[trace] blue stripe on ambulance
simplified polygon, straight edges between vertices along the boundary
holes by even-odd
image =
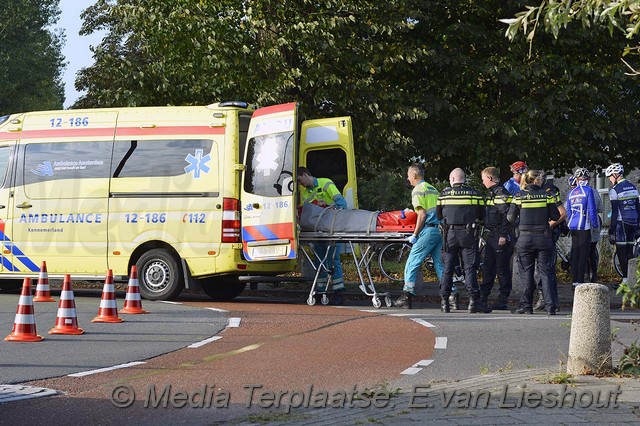
[[[0,238],[4,243],[5,247],[13,253],[19,261],[23,263],[30,271],[35,272],[39,272],[40,268],[28,257],[2,232],[0,232]],[[4,257],[2,257],[2,265],[10,271],[20,271],[17,267],[10,262]]]

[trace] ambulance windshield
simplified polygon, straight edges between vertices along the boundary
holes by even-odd
[[[244,183],[244,188],[246,192],[262,196],[275,197],[292,194],[294,189],[293,172],[293,161],[294,137],[293,132],[282,132],[253,137],[249,142],[247,150],[247,160]]]

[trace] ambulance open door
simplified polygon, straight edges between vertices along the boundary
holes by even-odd
[[[298,107],[296,102],[257,109],[253,114],[249,126],[245,166],[242,182],[241,197],[241,222],[243,251],[245,258],[249,261],[283,260],[296,258],[296,198],[295,176]]]
[[[330,178],[341,192],[346,200],[349,209],[358,208],[355,160],[354,152],[352,126],[350,117],[331,118],[305,121],[302,125],[300,143],[300,165],[307,167],[314,177]]]

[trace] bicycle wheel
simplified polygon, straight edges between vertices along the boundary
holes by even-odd
[[[623,277],[619,259],[618,260],[617,252],[614,252],[612,260],[612,262],[617,273],[620,277]]]
[[[378,263],[381,273],[388,279],[395,282],[402,282],[403,280],[404,267],[406,263],[411,247],[410,245],[402,243],[390,243],[383,247],[379,254]]]

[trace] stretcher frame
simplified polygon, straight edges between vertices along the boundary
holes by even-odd
[[[331,281],[331,272],[327,266],[328,260],[338,244],[347,244],[350,249],[360,282],[359,289],[367,296],[372,298],[372,303],[375,308],[379,308],[383,305],[381,298],[384,298],[386,306],[391,308],[392,302],[389,292],[379,293],[376,289],[371,275],[370,266],[372,260],[376,254],[378,249],[389,243],[401,243],[406,241],[411,232],[404,233],[398,232],[358,233],[336,233],[301,231],[299,235],[300,250],[315,271],[314,277],[307,301],[310,306],[316,303],[315,294],[322,294],[321,303],[325,305],[329,303],[327,292]],[[327,284],[323,292],[316,291],[319,277],[322,270],[327,272]],[[326,244],[327,248],[324,254],[319,254],[311,247],[315,241]],[[302,247],[309,247],[313,257],[306,251]],[[355,244],[360,244],[359,248],[355,248]]]

